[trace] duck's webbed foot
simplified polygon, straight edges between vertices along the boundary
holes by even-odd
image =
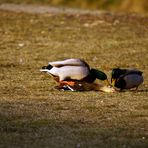
[[[132,92],[137,92],[138,90],[138,86],[136,87],[130,90],[134,91]]]
[[[58,90],[67,91],[77,91],[75,89],[68,85],[62,85],[64,86],[59,85],[54,87],[54,88]]]
[[[76,83],[75,81],[60,81],[60,85],[56,86],[55,85],[55,89],[56,89],[64,91],[76,91],[74,88],[74,87]]]
[[[72,86],[72,87],[77,83],[74,81],[60,81],[60,84],[64,86],[65,85]]]
[[[57,86],[59,90],[68,91],[66,90],[73,91],[83,91],[86,89],[84,87],[85,83],[77,81],[60,81],[60,84],[61,85]]]
[[[135,91],[138,91],[138,87],[139,86],[135,87]]]

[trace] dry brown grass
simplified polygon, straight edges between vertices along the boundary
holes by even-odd
[[[32,148],[37,147],[86,147],[92,148],[99,147],[123,147],[121,148],[130,147],[147,147],[148,143],[148,61],[148,18],[135,15],[121,15],[103,14],[99,16],[79,15],[75,16],[63,15],[52,15],[48,14],[42,15],[30,15],[23,13],[14,13],[2,11],[0,13],[1,22],[0,20],[0,70],[1,68],[0,77],[1,81],[0,90],[0,147],[19,147],[23,148],[28,147]],[[118,66],[121,67],[134,67],[144,71],[145,83],[140,87],[138,92],[127,92],[109,94],[91,91],[87,92],[61,92],[53,89],[55,83],[49,76],[39,72],[40,68],[49,61],[63,59],[72,57],[85,59],[91,66],[105,71],[109,77],[111,68]]]

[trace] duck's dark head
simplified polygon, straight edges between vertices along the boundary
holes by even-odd
[[[111,79],[111,83],[114,87],[115,84],[115,81],[122,75],[126,72],[124,71],[126,70],[118,68],[114,68],[113,70],[112,68]]]
[[[95,78],[96,79],[102,80],[103,81],[108,85],[110,85],[107,78],[107,75],[103,72],[96,69],[91,69],[90,72],[91,76]]]

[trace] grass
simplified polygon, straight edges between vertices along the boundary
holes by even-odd
[[[0,90],[0,147],[23,148],[28,147],[32,148],[37,147],[61,147],[65,148],[74,147],[96,148],[100,147],[123,148],[131,147],[138,148],[143,148],[148,146],[148,103],[147,99],[148,95],[148,69],[147,49],[148,47],[148,25],[147,16],[131,15],[124,14],[120,15],[107,14],[103,14],[99,16],[83,15],[58,15],[46,14],[38,15],[0,11],[0,20],[0,67],[1,71],[0,76],[1,81]],[[110,94],[99,92],[90,91],[86,92],[61,92],[53,89],[55,83],[51,77],[40,72],[39,69],[50,61],[63,59],[72,57],[85,59],[90,65],[106,72],[110,78],[111,67],[136,67],[144,72],[145,81],[140,87],[138,92],[131,92],[127,91],[122,93],[116,93]]]

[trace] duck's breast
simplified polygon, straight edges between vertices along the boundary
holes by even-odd
[[[143,77],[137,74],[129,74],[131,75],[126,75],[124,78],[124,79],[126,82],[126,88],[128,89],[136,87],[140,85],[143,81]]]

